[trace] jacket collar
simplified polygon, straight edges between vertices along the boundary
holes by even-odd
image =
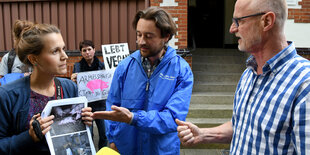
[[[176,51],[175,49],[169,46],[168,46],[167,50],[159,65],[160,66],[162,64],[164,64],[170,61],[173,57],[177,56]],[[136,51],[129,56],[135,59],[135,60],[141,64],[142,63],[141,59],[142,61],[141,57],[140,50],[138,50]]]

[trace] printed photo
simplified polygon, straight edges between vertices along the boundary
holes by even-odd
[[[52,100],[48,102],[41,114],[42,118],[49,117],[47,116],[54,115],[55,117],[51,126],[51,130],[46,133],[45,137],[48,144],[51,155],[95,155],[96,152],[91,136],[90,128],[83,123],[82,116],[82,109],[87,106],[88,102],[86,97],[77,97],[73,98],[64,99],[56,100]]]
[[[51,136],[59,135],[62,134],[76,132],[86,130],[86,127],[82,120],[81,111],[84,106],[84,102],[79,104],[64,105],[62,106],[52,107],[51,114],[55,116],[54,121],[54,122],[51,126],[51,131],[50,129]]]
[[[90,155],[92,154],[89,141],[88,142],[87,131],[83,132],[62,136],[52,138],[53,143],[55,152],[56,155]]]

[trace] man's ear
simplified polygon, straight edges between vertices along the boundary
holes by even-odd
[[[164,41],[166,42],[164,43],[168,43],[169,39],[171,35],[172,34],[167,34],[167,36],[166,36]]]
[[[268,12],[264,15],[263,15],[261,19],[262,19],[263,27],[264,27],[263,31],[267,31],[274,27],[275,22],[276,20],[276,16],[274,12]]]

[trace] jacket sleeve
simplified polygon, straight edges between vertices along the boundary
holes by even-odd
[[[193,82],[193,75],[191,69],[187,63],[181,63],[180,74],[177,80],[176,86],[174,92],[170,98],[162,111],[154,110],[148,111],[140,110],[134,113],[134,117],[131,125],[137,126],[139,130],[146,131],[153,134],[165,134],[171,132],[175,132],[177,128],[177,124],[175,123],[175,119],[177,118],[184,121],[187,115],[189,107],[192,92]]]
[[[8,58],[8,53],[4,55],[1,60],[0,67],[0,75],[3,76],[7,74],[8,72],[8,68],[7,64]]]
[[[65,78],[59,78],[57,79],[61,80],[61,84],[63,89],[64,97],[65,98],[79,97],[78,96],[78,91],[77,84],[70,80]]]
[[[108,97],[106,103],[106,111],[112,111],[111,108],[112,105],[120,106],[121,104],[121,92],[122,80],[120,74],[119,75],[121,66],[119,65],[116,69],[114,73],[113,78],[110,89]],[[106,135],[109,142],[109,143],[113,143],[114,142],[113,137],[114,133],[113,133],[116,126],[117,126],[118,122],[107,120],[105,120],[105,125]]]
[[[76,73],[80,72],[80,66],[79,62],[76,62],[73,67],[73,69],[72,73]]]
[[[10,111],[11,107],[8,105],[11,105],[11,102],[9,98],[9,94],[1,87],[0,88],[0,92],[1,96],[0,101],[0,154],[23,154],[23,150],[26,150],[30,148],[28,147],[33,147],[34,143],[29,134],[28,130],[25,131],[20,133],[17,133],[12,130],[14,130],[12,126],[13,118]]]

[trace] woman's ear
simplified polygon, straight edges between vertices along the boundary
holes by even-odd
[[[264,29],[262,30],[267,31],[274,27],[275,22],[276,20],[276,16],[274,12],[267,12],[266,14],[262,16],[262,21]]]
[[[35,55],[31,54],[30,53],[27,57],[27,58],[32,65],[35,66],[37,65],[37,57]]]

